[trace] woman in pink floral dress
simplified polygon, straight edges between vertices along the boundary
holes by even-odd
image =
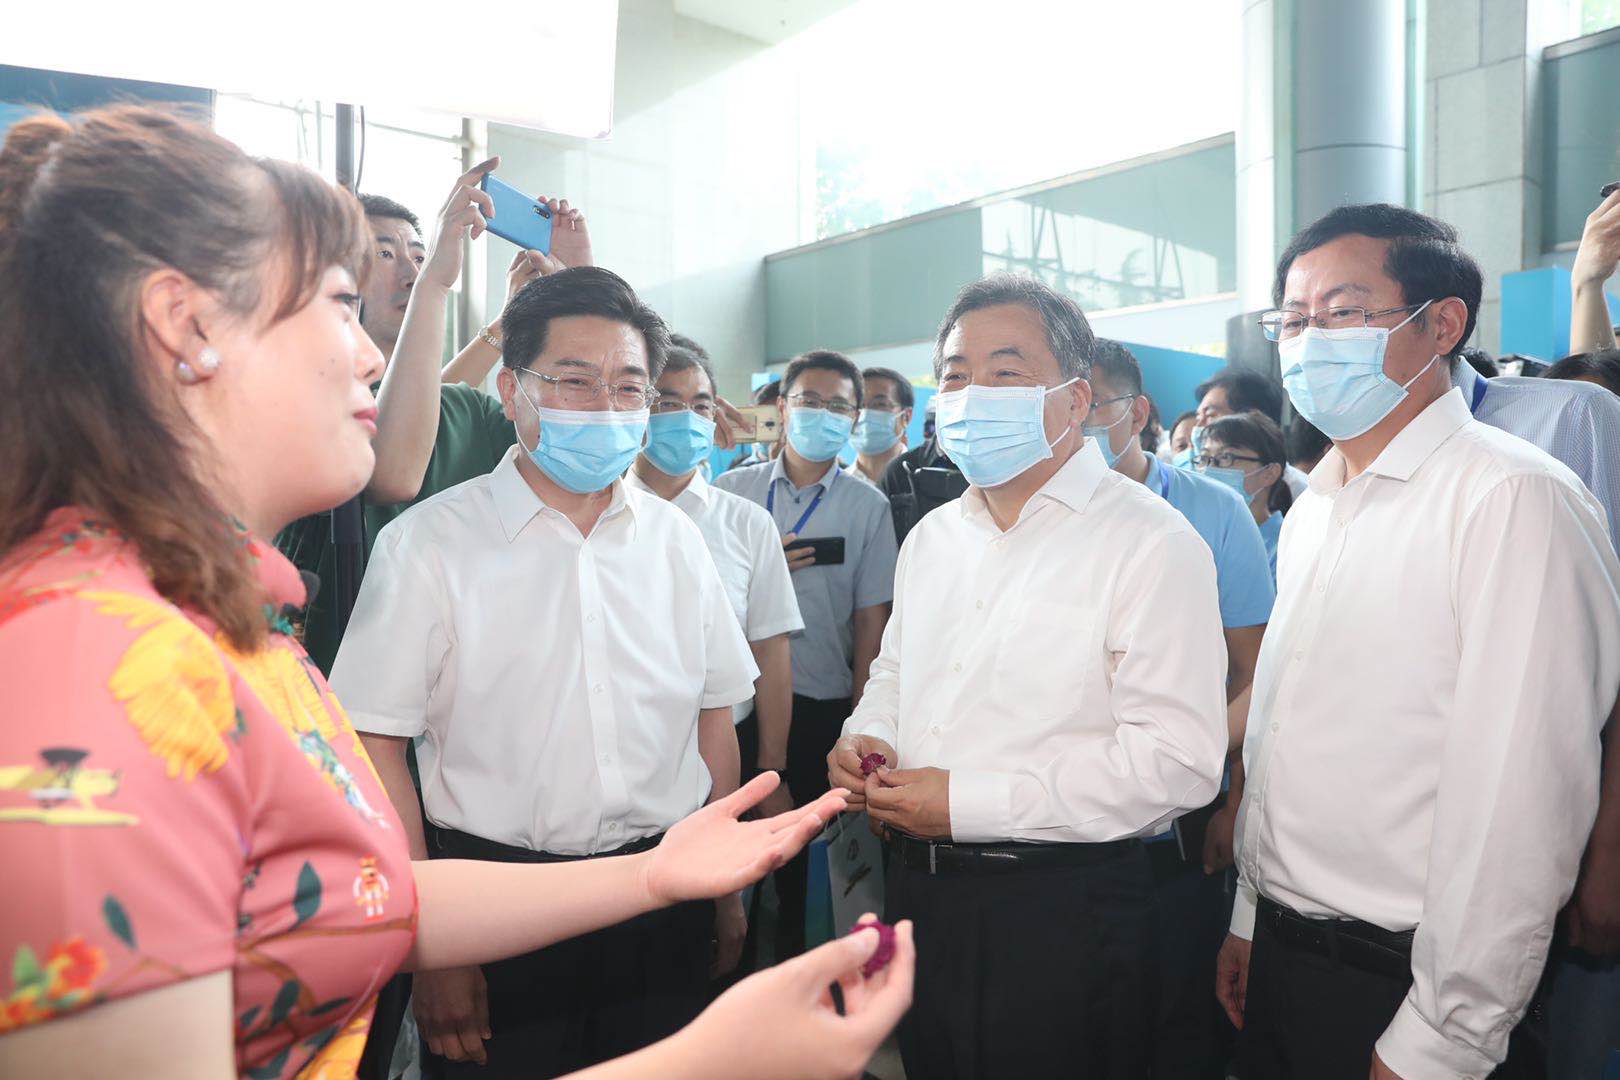
[[[356,289],[367,235],[357,203],[304,169],[248,157],[202,128],[155,111],[118,107],[66,122],[45,116],[14,125],[0,154],[0,667],[0,986],[0,1076],[353,1077],[379,987],[401,966],[449,967],[510,956],[677,901],[732,892],[797,850],[843,805],[839,796],[771,821],[738,821],[776,782],[768,776],[689,817],[647,854],[560,866],[410,861],[399,821],[343,711],[289,632],[306,590],[292,566],[258,537],[357,494],[370,474],[380,356],[358,324]],[[902,930],[897,963],[868,982],[858,975],[878,936],[865,932],[740,984],[686,1031],[592,1072],[602,1076],[844,1075],[857,1069],[910,1001],[909,931]],[[845,1016],[832,1009],[827,982],[844,983]]]

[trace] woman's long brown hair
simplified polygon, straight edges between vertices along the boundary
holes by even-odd
[[[364,219],[356,200],[300,166],[248,157],[230,142],[172,112],[123,105],[84,114],[70,122],[47,114],[13,125],[0,154],[0,562],[42,527],[48,514],[60,507],[78,506],[118,529],[134,545],[157,590],[170,601],[212,619],[237,649],[257,648],[266,639],[265,599],[250,568],[244,544],[201,467],[207,447],[178,404],[175,387],[145,356],[137,293],[147,274],[171,267],[216,295],[230,313],[244,318],[264,309],[273,323],[310,302],[326,269],[337,264],[358,271],[365,244]]]

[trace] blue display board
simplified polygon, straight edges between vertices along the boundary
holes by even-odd
[[[1561,267],[1547,267],[1507,274],[1502,279],[1501,321],[1499,351],[1503,354],[1522,354],[1550,363],[1569,354],[1572,301],[1571,274]],[[1620,300],[1611,294],[1606,294],[1611,319],[1620,322]]]

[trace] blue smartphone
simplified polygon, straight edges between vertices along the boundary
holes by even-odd
[[[527,250],[535,250],[545,254],[550,254],[553,223],[551,210],[545,203],[534,199],[498,179],[493,174],[485,173],[479,186],[492,198],[497,216],[486,219],[488,231]]]

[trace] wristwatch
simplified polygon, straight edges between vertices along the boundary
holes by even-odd
[[[479,335],[484,341],[498,352],[503,352],[503,347],[502,342],[491,333],[488,327],[480,329]]]

